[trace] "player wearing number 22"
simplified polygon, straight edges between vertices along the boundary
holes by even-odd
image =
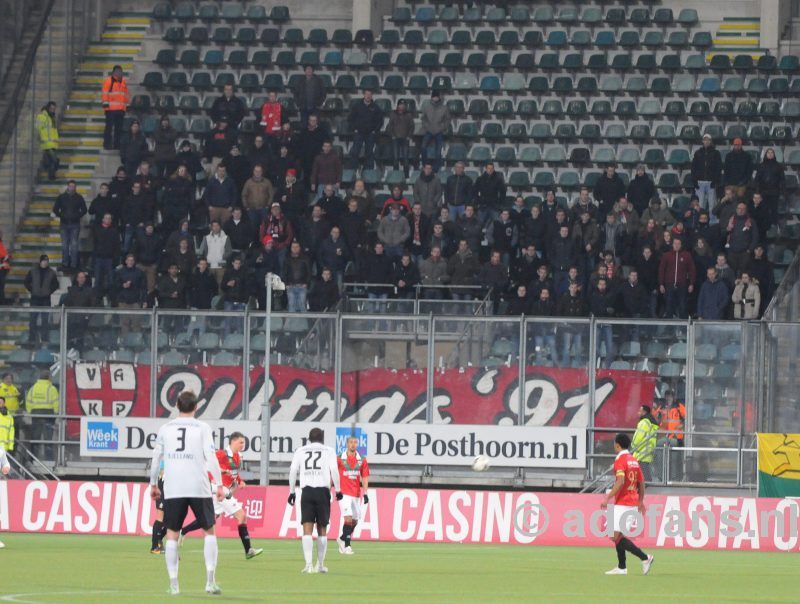
[[[296,450],[290,467],[288,504],[294,506],[296,498],[295,485],[299,475],[301,494],[301,521],[303,528],[302,545],[305,563],[302,573],[327,573],[328,569],[324,565],[327,548],[327,528],[330,518],[330,488],[332,482],[335,489],[337,500],[341,501],[343,497],[340,487],[340,479],[335,451],[330,447],[324,445],[324,432],[318,428],[314,428],[310,431],[308,439],[309,443]],[[312,566],[313,546],[313,530],[315,523],[317,528],[317,567]]]
[[[604,497],[601,503],[601,508],[605,509],[610,501],[614,499],[613,512],[613,537],[618,559],[617,567],[606,572],[607,575],[627,575],[626,552],[630,552],[641,560],[644,574],[648,574],[655,558],[651,555],[647,555],[622,533],[630,528],[629,522],[634,518],[637,509],[643,519],[645,511],[644,503],[645,489],[645,480],[638,462],[629,451],[631,440],[627,434],[616,434],[614,448],[617,455],[613,467],[615,482],[611,490]]]
[[[365,507],[369,502],[367,491],[368,487],[369,468],[366,457],[362,457],[357,450],[359,442],[358,437],[352,436],[347,439],[347,446],[337,461],[340,475],[341,486],[343,497],[339,502],[341,512],[344,522],[342,535],[336,540],[341,554],[352,555],[351,539],[356,525],[362,516],[361,499]]]

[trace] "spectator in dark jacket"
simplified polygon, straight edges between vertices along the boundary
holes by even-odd
[[[311,216],[303,221],[302,227],[299,239],[302,251],[310,260],[316,258],[320,246],[323,240],[330,234],[331,224],[324,215],[321,206],[315,205],[312,209]]]
[[[332,141],[324,141],[321,152],[317,155],[312,164],[310,180],[311,180],[311,191],[316,193],[317,198],[322,197],[326,185],[332,185],[337,192],[341,185],[343,170],[342,163],[338,154],[333,150]]]
[[[583,325],[566,324],[558,328],[561,344],[561,366],[570,366],[572,355],[577,359],[583,358],[583,349],[582,345],[585,328]],[[561,296],[557,304],[557,314],[562,317],[569,318],[579,318],[588,316],[588,309],[580,290],[580,285],[574,281],[569,284],[568,291]]]
[[[520,240],[523,245],[532,244],[536,246],[537,251],[540,255],[545,256],[547,249],[547,220],[542,214],[541,205],[536,203],[531,207],[530,214],[524,218]]]
[[[208,207],[209,215],[209,222],[217,221],[223,224],[230,218],[232,207],[238,203],[239,195],[236,184],[232,178],[228,176],[226,167],[220,164],[217,168],[215,176],[210,180],[203,193],[202,200]]]
[[[597,287],[589,294],[589,307],[591,315],[598,319],[611,318],[615,317],[617,298],[615,292],[608,287],[608,283],[606,279],[600,278],[597,283]],[[602,366],[608,368],[613,360],[614,356],[613,333],[612,325],[600,323],[597,330],[598,339],[597,352],[599,356],[601,348],[604,348]]]
[[[240,124],[247,113],[246,105],[242,99],[234,95],[234,89],[232,84],[225,84],[223,91],[223,95],[217,98],[214,102],[209,112],[209,116],[214,123],[226,122],[233,131],[238,130]]]
[[[750,203],[748,209],[749,214],[755,222],[758,229],[760,239],[764,239],[772,226],[772,214],[771,210],[767,205],[761,192],[754,192]]]
[[[334,186],[330,184],[326,184],[322,189],[322,194],[317,201],[316,205],[321,208],[326,219],[331,225],[338,225],[340,220],[346,209],[343,199],[338,195]]]
[[[280,275],[280,265],[278,252],[275,250],[272,236],[266,235],[262,238],[260,246],[254,246],[251,250],[251,255],[249,264],[251,272],[251,290],[257,299],[259,309],[264,310],[266,307],[266,275],[270,273],[276,275]],[[277,295],[273,292],[273,296]]]
[[[757,168],[755,180],[755,188],[763,195],[765,203],[770,212],[770,220],[771,224],[777,223],[778,204],[780,197],[784,194],[785,182],[784,168],[777,160],[773,148],[767,148],[764,155],[762,162]]]
[[[387,129],[387,133],[392,140],[393,156],[393,168],[398,169],[401,165],[405,175],[408,175],[409,157],[409,143],[414,133],[414,119],[407,111],[407,106],[405,100],[401,99],[397,102],[396,110],[391,112],[388,123]]]
[[[302,252],[299,242],[294,241],[291,245],[290,252],[285,261],[283,269],[282,279],[286,286],[288,302],[287,310],[290,312],[304,312],[307,310],[306,305],[307,291],[311,280],[311,269],[310,262],[306,256]]]
[[[295,144],[296,154],[302,167],[304,183],[307,189],[315,192],[316,188],[311,188],[312,183],[312,169],[315,160],[322,150],[324,142],[332,139],[327,129],[319,122],[319,118],[315,115],[310,115],[305,126],[299,133]]]
[[[211,273],[206,258],[201,256],[197,261],[197,265],[188,280],[187,287],[187,301],[190,308],[200,310],[207,310],[211,308],[213,298],[219,294],[219,286],[217,281]]]
[[[657,194],[655,186],[651,177],[647,175],[643,163],[637,166],[634,178],[630,181],[627,191],[627,197],[640,217],[649,207],[650,200],[654,198]]]
[[[412,261],[410,253],[404,252],[399,261],[395,266],[393,281],[396,291],[397,298],[404,299],[415,299],[416,295],[416,287],[421,281],[419,271],[416,264]]]
[[[174,263],[170,263],[167,273],[160,278],[157,285],[157,295],[159,307],[165,309],[181,309],[186,307],[186,302],[185,298],[186,290],[186,282],[184,276],[180,274],[178,265]],[[168,315],[164,317],[163,328],[167,333],[171,333],[181,326],[183,317],[172,315]]]
[[[75,276],[72,284],[68,289],[64,299],[64,306],[75,308],[88,308],[97,306],[95,291],[92,287],[87,274],[85,271],[78,271]],[[86,325],[80,326],[76,325],[74,328],[83,330]]]
[[[499,212],[499,217],[488,226],[486,230],[486,237],[490,248],[500,252],[503,264],[509,268],[512,252],[516,252],[518,241],[518,234],[515,223],[511,221],[509,210],[504,209]]]
[[[164,271],[168,269],[171,264],[177,264],[180,273],[184,278],[188,277],[194,269],[196,264],[196,256],[194,247],[188,239],[181,239],[177,248],[171,250],[162,256],[161,266]]]
[[[752,253],[759,240],[759,231],[756,222],[748,215],[747,206],[744,202],[739,202],[736,207],[736,214],[730,218],[726,228],[728,244],[728,259],[735,274],[747,270]]]
[[[429,217],[433,217],[437,215],[443,203],[443,189],[438,175],[434,171],[431,162],[425,162],[423,169],[413,186],[413,193],[415,202],[421,203],[423,213]]]
[[[724,233],[731,218],[735,213],[737,202],[732,186],[726,186],[724,190],[724,194],[713,208],[711,215],[716,218],[711,222],[718,222],[721,232]]]
[[[394,274],[394,265],[391,259],[384,252],[384,245],[379,241],[374,244],[374,253],[367,254],[362,263],[362,269],[360,277],[362,283],[371,284],[367,289],[369,299],[387,299]],[[381,312],[381,304],[375,303],[370,306],[372,312]]]
[[[80,264],[79,255],[80,225],[81,219],[87,212],[85,200],[77,191],[77,186],[74,180],[69,180],[66,191],[57,197],[52,210],[53,214],[60,219],[60,229],[62,248],[62,268],[66,270],[77,270]]]
[[[691,175],[696,188],[696,194],[700,200],[701,206],[706,209],[715,208],[717,196],[716,189],[721,185],[722,169],[722,162],[720,153],[713,145],[713,140],[709,134],[704,134],[703,139],[703,145],[695,152],[691,166]]]
[[[122,136],[120,147],[120,156],[121,162],[125,167],[128,174],[134,174],[141,162],[149,154],[149,149],[146,138],[141,130],[140,124],[138,120],[133,120],[130,126],[129,131]]]
[[[316,114],[324,102],[326,95],[324,81],[314,73],[314,68],[311,64],[304,67],[305,77],[298,79],[293,91],[295,101],[300,110],[300,116],[301,124],[306,125],[310,116]]]
[[[190,141],[187,139],[181,142],[177,152],[176,160],[179,165],[185,165],[193,182],[197,183],[205,182],[206,178],[201,159],[201,154],[194,150]]]
[[[354,134],[353,142],[349,153],[354,170],[359,167],[359,159],[362,147],[364,147],[365,157],[364,167],[370,169],[374,167],[374,148],[377,141],[377,137],[382,128],[385,117],[382,110],[373,100],[371,90],[365,90],[362,102],[355,102],[352,106],[348,118],[349,127]]]
[[[578,260],[578,251],[574,240],[570,235],[568,225],[563,225],[559,231],[559,237],[551,241],[548,248],[547,257],[549,263],[553,271],[554,279],[554,285],[557,291],[561,291],[563,284],[567,279],[568,272],[571,267],[576,265]]]
[[[412,257],[416,265],[419,266],[424,258],[428,256],[429,252],[427,248],[432,234],[432,224],[430,218],[423,213],[421,202],[415,201],[411,212],[404,218],[408,221],[409,227],[409,234],[405,244],[406,248],[410,251]]]
[[[502,263],[500,252],[491,252],[490,261],[482,265],[478,273],[476,280],[476,285],[482,286],[485,291],[491,291],[491,298],[493,301],[493,312],[497,313],[499,303],[507,292],[509,284],[509,276],[508,269]]]
[[[749,272],[750,276],[757,280],[761,294],[760,298],[761,302],[760,312],[762,312],[771,298],[774,290],[774,281],[773,264],[767,257],[764,244],[758,243],[754,250],[754,256],[751,262]]]
[[[161,117],[160,124],[158,128],[151,134],[154,144],[153,160],[155,165],[155,172],[160,177],[165,178],[175,171],[177,164],[177,152],[175,147],[178,136],[178,132],[170,123],[169,117],[165,115]]]
[[[594,187],[593,196],[598,205],[598,223],[601,224],[605,219],[606,214],[610,213],[614,205],[620,198],[625,196],[625,185],[622,179],[616,172],[616,164],[612,163],[606,167],[605,174],[598,179]]]
[[[147,308],[147,292],[145,274],[136,267],[136,257],[132,254],[128,254],[123,265],[115,271],[112,289],[112,298],[117,308],[124,310],[133,310]],[[138,317],[128,314],[122,314],[120,318],[120,328],[123,335],[132,330],[137,332],[140,322]]]
[[[464,210],[464,214],[457,219],[457,226],[459,227],[461,235],[467,242],[469,247],[473,254],[479,255],[481,247],[481,242],[483,238],[483,225],[476,214],[474,205],[467,205]]]
[[[496,172],[494,164],[490,162],[486,164],[484,172],[479,176],[474,185],[472,194],[473,202],[478,211],[479,219],[483,225],[490,219],[494,220],[499,216],[499,212],[505,205],[506,186],[504,181],[502,175]]]
[[[530,243],[526,246],[521,248],[519,257],[511,263],[510,277],[512,285],[527,285],[536,279],[539,266],[544,263],[539,258],[534,244]]]
[[[88,213],[91,218],[91,222],[94,226],[100,224],[105,214],[108,213],[112,215],[112,224],[116,227],[119,223],[119,217],[121,202],[111,197],[108,183],[101,183],[98,194],[90,204],[88,209]]]
[[[662,256],[659,266],[659,287],[661,292],[665,297],[665,317],[686,319],[688,315],[688,295],[694,291],[694,285],[696,276],[694,263],[690,253],[682,248],[682,241],[679,237],[672,240],[672,249]]]
[[[658,279],[659,263],[651,246],[644,246],[634,263],[638,276],[640,282],[648,294],[649,314],[645,315],[649,318],[655,318],[657,313],[657,307],[659,284]]]
[[[310,312],[319,312],[332,311],[336,306],[340,297],[339,288],[336,282],[332,277],[332,272],[330,268],[323,267],[320,276],[312,284],[308,296],[308,303]]]
[[[322,241],[317,252],[317,264],[319,268],[327,268],[333,275],[335,284],[341,289],[343,284],[345,268],[350,257],[350,254],[345,241],[341,236],[341,229],[337,226],[333,226],[330,230],[330,235]]]
[[[130,194],[131,188],[131,181],[128,177],[127,172],[123,166],[120,166],[117,170],[114,177],[109,184],[109,195],[118,208],[120,207],[125,197]],[[118,210],[117,214],[121,214],[121,209]]]
[[[721,320],[725,318],[725,311],[731,299],[731,292],[723,281],[718,279],[716,268],[712,267],[707,269],[707,278],[700,288],[697,305],[697,313],[698,319],[704,320],[715,321]]]
[[[529,300],[526,286],[520,285],[515,288],[515,294],[509,298],[506,310],[506,314],[510,316],[531,315],[531,305]]]
[[[39,263],[30,269],[26,275],[24,285],[30,294],[30,307],[51,307],[51,295],[58,289],[58,277],[56,273],[49,265],[49,257],[44,254],[40,256]],[[29,316],[29,343],[36,345],[47,340],[49,326],[49,317],[48,313],[31,312]]]
[[[449,278],[449,282],[451,286],[474,286],[480,265],[477,255],[472,252],[466,239],[461,239],[458,243],[458,250],[448,259],[447,266],[447,271]],[[456,300],[472,300],[475,296],[475,291],[469,289],[456,287],[451,290],[451,297]]]
[[[638,270],[633,268],[629,271],[627,281],[620,287],[618,300],[621,304],[621,313],[624,317],[631,318],[650,318],[650,294],[645,287],[639,280]]]
[[[465,206],[472,202],[473,184],[472,179],[464,173],[465,169],[465,164],[460,161],[455,164],[454,173],[448,176],[444,190],[444,203],[448,205],[452,219],[457,221],[460,216],[464,213]]]
[[[239,311],[244,310],[249,299],[249,291],[246,271],[242,264],[242,259],[238,255],[233,257],[230,265],[226,268],[222,279],[221,288],[224,298],[224,309]],[[227,332],[232,333],[243,330],[243,322],[240,317],[229,317],[226,321],[226,328]]]
[[[108,293],[111,283],[114,268],[119,260],[120,252],[120,238],[119,231],[114,227],[112,214],[106,213],[103,217],[101,223],[94,228],[94,256],[93,260],[95,283],[97,297],[101,300]]]
[[[244,214],[241,206],[234,206],[232,212],[231,218],[221,226],[230,239],[232,251],[239,253],[246,253],[256,240],[256,226],[251,223],[248,216]]]
[[[366,219],[358,210],[358,199],[351,198],[348,202],[347,210],[340,219],[340,227],[342,235],[355,260],[357,261],[366,243],[367,234],[366,223]]]
[[[133,247],[137,260],[137,266],[145,275],[148,294],[152,293],[155,289],[158,267],[162,257],[163,243],[163,239],[155,232],[153,223],[149,222],[137,233]]]
[[[180,165],[175,172],[167,180],[163,190],[161,210],[162,218],[162,232],[170,233],[176,229],[182,220],[190,216],[195,200],[195,185],[186,165]]]
[[[252,173],[252,167],[249,160],[242,154],[238,144],[233,144],[227,156],[222,160],[221,165],[225,166],[228,174],[233,180],[236,185],[237,192],[237,196],[241,195],[242,190]]]
[[[222,159],[228,156],[232,147],[236,142],[237,135],[235,130],[231,128],[225,118],[222,118],[210,132],[206,135],[204,143],[204,157],[210,162],[216,158]]]
[[[742,149],[742,138],[736,138],[733,142],[733,147],[726,156],[724,162],[724,185],[729,185],[734,187],[734,192],[739,200],[744,199],[748,185],[749,185],[753,174],[754,167],[752,158],[750,154]]]

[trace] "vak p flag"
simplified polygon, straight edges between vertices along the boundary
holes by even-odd
[[[800,497],[800,434],[766,433],[758,433],[758,480],[760,497]]]

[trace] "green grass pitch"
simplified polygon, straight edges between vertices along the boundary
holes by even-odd
[[[163,557],[149,554],[149,538],[22,534],[1,534],[7,548],[0,550],[0,601],[30,604],[73,603],[126,603],[147,604],[182,601],[260,602],[300,604],[306,602],[400,603],[407,604],[554,602],[630,602],[659,603],[798,602],[797,554],[668,550],[651,550],[657,557],[650,575],[642,577],[640,562],[629,555],[629,576],[606,576],[602,573],[617,563],[613,548],[596,548],[388,543],[354,543],[355,556],[341,556],[332,541],[327,557],[328,575],[301,575],[302,555],[299,540],[253,542],[266,550],[260,557],[246,561],[238,538],[220,540],[220,556],[217,575],[223,596],[207,596],[203,591],[205,579],[201,538],[188,538],[182,550],[180,570],[181,596],[166,596],[168,581]]]

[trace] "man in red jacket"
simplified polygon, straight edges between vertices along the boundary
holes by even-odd
[[[282,106],[278,99],[275,91],[268,92],[268,100],[262,105],[261,112],[261,120],[260,124],[264,129],[265,136],[276,137],[280,136],[282,124]]]
[[[659,284],[661,294],[665,296],[665,317],[685,319],[688,317],[688,295],[692,293],[696,275],[695,265],[690,252],[682,249],[682,240],[676,237],[672,243],[672,249],[663,255],[659,267]]]
[[[247,525],[247,515],[241,503],[233,496],[237,489],[247,486],[240,474],[242,464],[240,453],[245,445],[245,436],[239,431],[232,433],[229,438],[229,446],[215,452],[220,468],[225,498],[221,502],[214,500],[215,516],[223,515],[234,518],[238,524],[238,532],[244,548],[247,560],[262,554],[263,550],[252,547]],[[200,527],[197,520],[182,528],[179,540],[179,544],[183,543],[184,538],[187,533]]]

